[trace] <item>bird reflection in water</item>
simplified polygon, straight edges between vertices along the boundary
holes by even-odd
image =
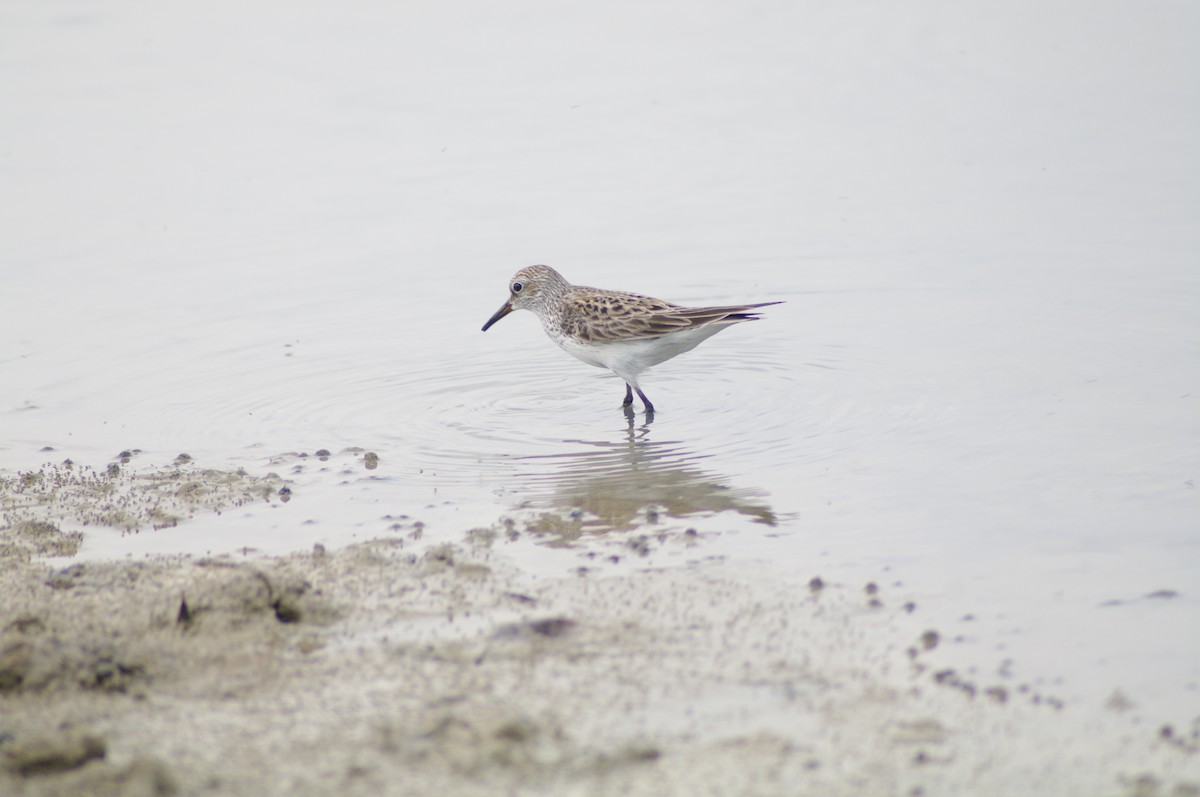
[[[755,523],[774,526],[777,520],[762,491],[732,487],[724,478],[701,467],[702,462],[711,457],[690,452],[681,442],[652,440],[650,434],[654,413],[648,413],[638,425],[634,413],[626,412],[628,426],[616,441],[564,440],[587,448],[569,453],[526,457],[525,461],[539,465],[538,471],[520,474],[515,480],[528,493],[517,509],[532,511],[534,517],[525,523],[529,531],[551,536],[554,544],[566,544],[584,535],[637,530],[649,525],[666,532],[671,530],[662,524],[665,519],[683,520],[732,512]]]

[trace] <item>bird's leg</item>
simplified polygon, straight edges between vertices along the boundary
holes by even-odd
[[[626,394],[622,406],[627,407],[631,406],[633,402],[633,396],[631,387],[627,382],[626,387]]]
[[[636,391],[638,395],[643,402],[646,412],[650,414],[654,413],[654,407],[652,404],[640,388],[637,388]],[[631,397],[628,397],[631,402]]]

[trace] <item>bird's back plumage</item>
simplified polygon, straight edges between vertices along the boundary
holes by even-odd
[[[726,325],[760,318],[753,310],[776,302],[729,306],[688,307],[637,294],[602,290],[576,286],[564,296],[560,306],[560,323],[565,333],[585,341],[611,341],[658,337],[697,327],[716,324]]]

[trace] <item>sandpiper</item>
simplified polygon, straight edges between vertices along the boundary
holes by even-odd
[[[638,377],[644,370],[692,349],[711,336],[733,324],[759,319],[755,309],[781,302],[709,307],[686,307],[639,294],[572,285],[550,266],[534,265],[519,270],[509,282],[510,297],[482,327],[483,332],[516,309],[528,309],[538,316],[547,335],[562,349],[585,363],[610,370],[626,382],[626,391],[622,407],[630,408],[635,390],[647,411],[651,415],[655,409],[638,384]]]

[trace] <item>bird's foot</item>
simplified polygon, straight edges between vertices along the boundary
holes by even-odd
[[[653,405],[639,387],[636,391],[639,397],[642,401],[646,412],[651,415],[654,413],[655,409]]]

